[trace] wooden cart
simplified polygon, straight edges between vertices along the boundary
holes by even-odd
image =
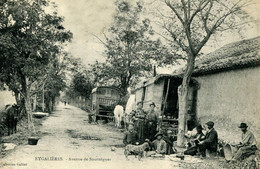
[[[93,121],[101,120],[105,120],[106,122],[110,119],[113,119],[114,117],[113,111],[115,107],[118,103],[120,99],[121,95],[120,91],[118,88],[105,86],[102,86],[95,88],[92,90],[91,97],[91,109],[92,115],[94,115]]]

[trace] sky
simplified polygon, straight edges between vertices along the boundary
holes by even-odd
[[[64,16],[64,25],[66,29],[70,30],[73,34],[73,39],[71,44],[69,44],[67,48],[73,57],[81,58],[82,62],[86,65],[94,63],[96,60],[100,61],[104,61],[102,54],[104,49],[102,45],[99,41],[95,36],[102,37],[102,33],[113,21],[113,16],[115,13],[115,9],[114,0],[52,0],[58,5],[58,11],[59,15]],[[241,38],[226,34],[217,44],[207,46],[203,49],[205,53],[211,52],[220,47],[228,43],[236,41],[241,40]],[[256,20],[260,21],[258,12],[260,8],[259,2],[255,5],[245,8],[245,11],[249,13]],[[249,30],[245,30],[246,38],[250,38],[254,37],[259,36],[259,25]],[[149,14],[149,9],[156,0],[143,0],[147,9]],[[168,69],[166,68],[162,68],[158,70],[162,73],[170,73],[172,70],[172,68]],[[129,2],[133,3],[137,0],[132,0]]]

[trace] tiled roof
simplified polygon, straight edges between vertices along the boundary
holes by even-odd
[[[239,69],[244,67],[248,67],[260,65],[260,57],[259,53],[260,45],[260,37],[255,37],[257,38],[254,38],[237,42],[226,45],[215,51],[206,55],[201,59],[196,61],[196,63],[193,75],[198,75],[218,72],[223,71],[231,70],[235,69]]]
[[[260,56],[259,52],[260,46],[260,37],[244,40],[226,45],[204,56],[200,59],[196,59],[195,68],[192,76],[197,76],[206,74],[210,74],[225,71],[243,68],[245,67],[260,66]],[[156,83],[159,79],[164,78],[181,78],[184,71],[184,69],[180,69],[171,74],[160,74],[154,77],[148,79],[138,84],[135,89],[136,90],[149,85],[149,84]]]

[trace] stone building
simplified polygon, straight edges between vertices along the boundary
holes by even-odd
[[[260,58],[259,51],[260,37],[241,41],[229,44],[222,47],[213,52],[208,54],[197,60],[195,68],[190,85],[189,95],[188,130],[198,123],[203,124],[210,120],[215,122],[215,127],[219,134],[219,138],[231,142],[239,139],[241,135],[238,127],[241,122],[246,122],[257,138],[260,142]],[[178,99],[177,90],[182,80],[182,74],[183,70],[179,70],[171,75],[158,75],[147,80],[139,84],[135,89],[136,101],[143,101],[145,110],[149,108],[149,103],[153,101],[157,106],[157,111],[164,117],[165,121],[173,121],[178,119]]]

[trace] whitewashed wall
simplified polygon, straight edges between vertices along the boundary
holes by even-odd
[[[219,137],[225,140],[230,141],[239,140],[241,133],[238,127],[241,122],[245,122],[249,125],[249,129],[252,130],[260,143],[260,67],[256,67],[254,68],[250,68],[203,76],[198,77],[196,78],[200,84],[200,89],[198,90],[197,103],[197,114],[202,124],[210,120],[214,121],[216,130],[218,131]]]

